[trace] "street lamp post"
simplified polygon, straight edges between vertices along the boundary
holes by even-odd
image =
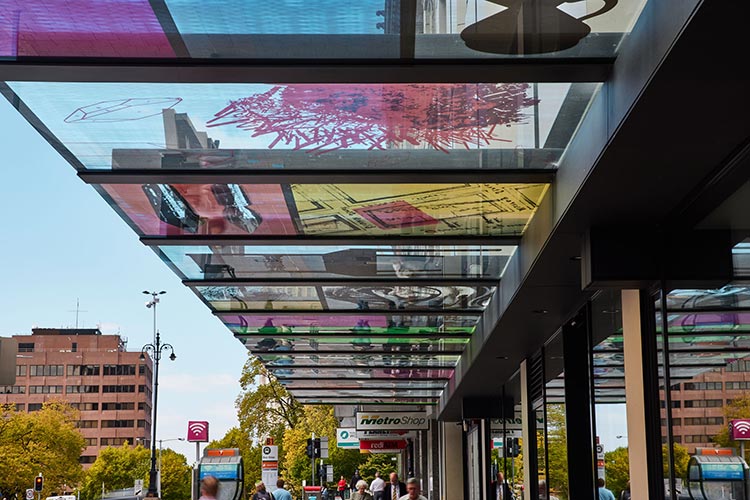
[[[169,439],[159,439],[158,471],[158,495],[161,499],[162,491],[161,487],[162,485],[162,473],[161,475],[162,469],[162,442],[179,441],[185,441],[185,438],[171,438]]]
[[[158,296],[167,293],[163,291],[157,292],[151,292],[145,291],[142,293],[152,295],[152,300],[146,303],[146,308],[154,308],[154,342],[143,346],[140,357],[141,360],[145,360],[145,353],[150,352],[152,356],[154,364],[153,388],[152,428],[151,451],[151,466],[149,474],[149,485],[147,497],[158,497],[157,482],[156,457],[158,386],[159,368],[162,352],[170,351],[169,359],[174,361],[176,358],[172,344],[161,344],[160,338],[160,334],[156,327],[156,306],[159,301]]]

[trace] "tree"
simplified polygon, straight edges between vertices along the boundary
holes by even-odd
[[[742,397],[733,400],[723,408],[724,417],[727,424],[734,419],[745,419],[750,418],[750,395],[743,395]],[[738,447],[738,442],[729,439],[729,434],[728,425],[722,427],[722,430],[712,440],[722,447]],[[748,453],[742,458],[748,459]]]
[[[42,496],[62,490],[64,485],[73,485],[78,483],[83,475],[83,470],[79,462],[79,458],[85,446],[85,440],[74,424],[79,420],[79,413],[69,405],[62,402],[52,401],[44,404],[41,410],[29,413],[18,412],[10,405],[0,406],[0,496],[21,498],[23,492],[33,484],[35,476],[41,472],[45,478]]]
[[[564,405],[556,404],[550,404],[546,406],[547,429],[547,438],[548,482],[551,492],[554,492],[556,496],[562,500],[567,500],[569,491],[567,445],[567,438],[565,420],[565,409]]]
[[[304,406],[296,426],[292,428],[287,429],[283,436],[284,450],[282,470],[284,477],[295,491],[299,491],[303,480],[311,480],[311,459],[306,455],[305,451],[307,440],[314,432],[316,437],[329,437],[329,458],[325,462],[334,466],[334,478],[343,475],[347,478],[351,477],[355,469],[359,468],[366,459],[367,455],[360,454],[356,451],[341,449],[335,446],[335,438],[338,421],[334,415],[333,406],[320,405],[318,406]]]
[[[248,435],[253,442],[261,442],[267,437],[271,436],[279,440],[286,428],[294,428],[301,414],[302,407],[288,392],[285,388],[265,367],[256,357],[250,355],[250,359],[245,364],[240,380],[242,391],[236,401],[241,431]]]
[[[686,448],[677,443],[674,443],[672,448],[673,452],[675,468],[675,477],[678,478],[687,479],[687,468],[690,456]],[[667,450],[667,446],[665,443],[662,447],[663,467],[663,473],[665,478],[669,478],[668,473],[669,468]]]
[[[185,456],[171,449],[166,449],[161,452],[161,480],[162,500],[184,500],[190,497],[191,493],[190,489],[191,481],[191,466],[187,464],[187,460]]]
[[[389,473],[397,470],[397,459],[396,455],[388,454],[367,454],[363,463],[359,466],[360,474],[364,480],[370,483],[374,480],[375,472],[380,472],[381,478],[388,482]]]
[[[148,486],[148,478],[150,467],[150,451],[142,446],[130,447],[127,442],[120,447],[108,447],[100,451],[99,455],[87,473],[81,493],[82,498],[86,500],[94,500],[100,498],[103,487],[107,491],[125,488],[133,486],[135,479],[143,479],[146,486]]]
[[[628,448],[624,447],[619,447],[614,450],[605,453],[605,472],[607,487],[614,493],[615,498],[619,498],[620,493],[627,485],[629,481],[629,457]]]

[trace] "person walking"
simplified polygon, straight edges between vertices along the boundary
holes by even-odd
[[[251,498],[251,500],[275,500],[275,499],[272,493],[266,490],[265,484],[261,481],[255,482],[256,491]]]
[[[385,486],[383,492],[383,500],[398,500],[407,493],[405,483],[399,481],[398,475],[396,472],[392,472],[389,477],[389,482]]]
[[[284,488],[286,482],[282,479],[277,479],[277,488],[272,494],[275,500],[292,500],[292,496],[290,492]]]
[[[605,486],[605,480],[602,478],[598,478],[597,480],[599,500],[616,500],[611,490],[607,489]]]
[[[357,484],[362,478],[360,474],[358,469],[355,469],[355,471],[351,479],[350,484],[350,489],[353,491],[357,490]]]
[[[619,499],[622,500],[631,500],[630,481],[628,481],[625,488],[621,491]]]
[[[350,500],[373,500],[373,496],[368,492],[366,491],[368,486],[366,481],[360,479],[355,486],[356,486],[356,491],[352,495]]]
[[[412,477],[407,480],[406,485],[406,489],[407,493],[398,500],[427,500],[426,497],[422,496],[420,487],[419,480],[414,477]]]
[[[341,499],[342,500],[346,499],[345,498],[345,491],[347,487],[347,483],[343,475],[341,475],[339,480],[337,484],[337,491]]]
[[[491,483],[491,487],[493,494],[493,500],[516,500],[512,490],[507,482],[504,478],[503,472],[497,472],[496,480]]]
[[[370,485],[370,490],[373,496],[373,500],[383,500],[383,495],[385,486],[385,482],[380,476],[380,472],[375,472],[375,478]]]

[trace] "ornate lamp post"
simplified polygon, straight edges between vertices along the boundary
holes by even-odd
[[[154,362],[153,395],[151,454],[151,466],[149,474],[149,484],[147,497],[158,497],[157,482],[158,475],[156,467],[157,450],[156,452],[158,388],[159,368],[162,352],[170,352],[169,360],[175,361],[176,357],[172,344],[162,344],[160,340],[160,334],[156,327],[156,305],[159,301],[157,295],[167,293],[163,291],[159,292],[152,292],[144,291],[143,293],[152,295],[153,299],[146,304],[146,308],[154,307],[154,342],[143,346],[139,360],[145,360],[145,352],[150,353]]]

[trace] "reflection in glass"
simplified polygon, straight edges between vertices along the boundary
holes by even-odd
[[[468,335],[474,332],[479,318],[475,316],[457,316],[453,315],[431,316],[408,315],[404,314],[384,315],[367,314],[363,312],[362,316],[338,316],[331,314],[324,314],[285,316],[268,314],[239,315],[229,314],[222,315],[221,319],[232,332],[239,335],[257,335],[272,336],[293,334],[300,335],[323,335],[332,334],[336,335],[349,334],[358,337],[365,337],[372,334],[393,336],[414,335]]]
[[[483,310],[494,293],[495,287],[449,286],[374,286],[368,287],[346,286],[331,286],[323,287],[326,303],[330,309],[359,309],[363,310],[372,309],[429,309],[433,310],[450,309],[474,309]]]
[[[314,380],[319,379],[384,379],[388,380],[395,379],[409,380],[416,379],[447,379],[452,376],[454,369],[420,368],[380,368],[374,369],[360,366],[341,368],[334,367],[316,368],[302,368],[269,366],[269,370],[279,379],[289,378],[310,379]]]
[[[333,380],[327,379],[314,380],[286,379],[280,379],[280,382],[289,390],[302,388],[317,389],[358,389],[381,388],[404,389],[435,389],[442,390],[446,385],[446,381],[442,380],[412,380],[400,379],[382,380],[338,379]]]
[[[286,287],[264,286],[195,286],[195,291],[216,310],[238,310],[245,309],[256,310],[303,309],[318,310],[322,309],[322,305],[318,297],[318,293],[315,287],[305,286],[292,286]]]
[[[442,354],[428,355],[409,355],[394,350],[394,354],[377,354],[373,353],[348,355],[330,354],[296,354],[256,353],[257,357],[268,367],[294,367],[298,366],[307,367],[314,366],[345,367],[350,366],[355,367],[394,367],[417,368],[425,367],[450,368],[454,367],[460,357],[459,355]]]
[[[391,351],[394,346],[401,352],[421,352],[430,351],[438,353],[461,353],[470,339],[463,337],[445,337],[439,338],[421,337],[387,337],[383,338],[319,336],[313,337],[267,337],[263,338],[238,336],[239,340],[252,352],[300,351],[335,352],[347,351],[358,352],[380,352]]]
[[[378,246],[354,245],[350,247],[330,246],[247,246],[237,245],[191,246],[163,245],[158,247],[163,258],[176,266],[186,279],[255,278],[275,277],[316,278],[349,277],[380,277],[386,279],[435,278],[500,278],[510,256],[516,251],[514,246]]]

